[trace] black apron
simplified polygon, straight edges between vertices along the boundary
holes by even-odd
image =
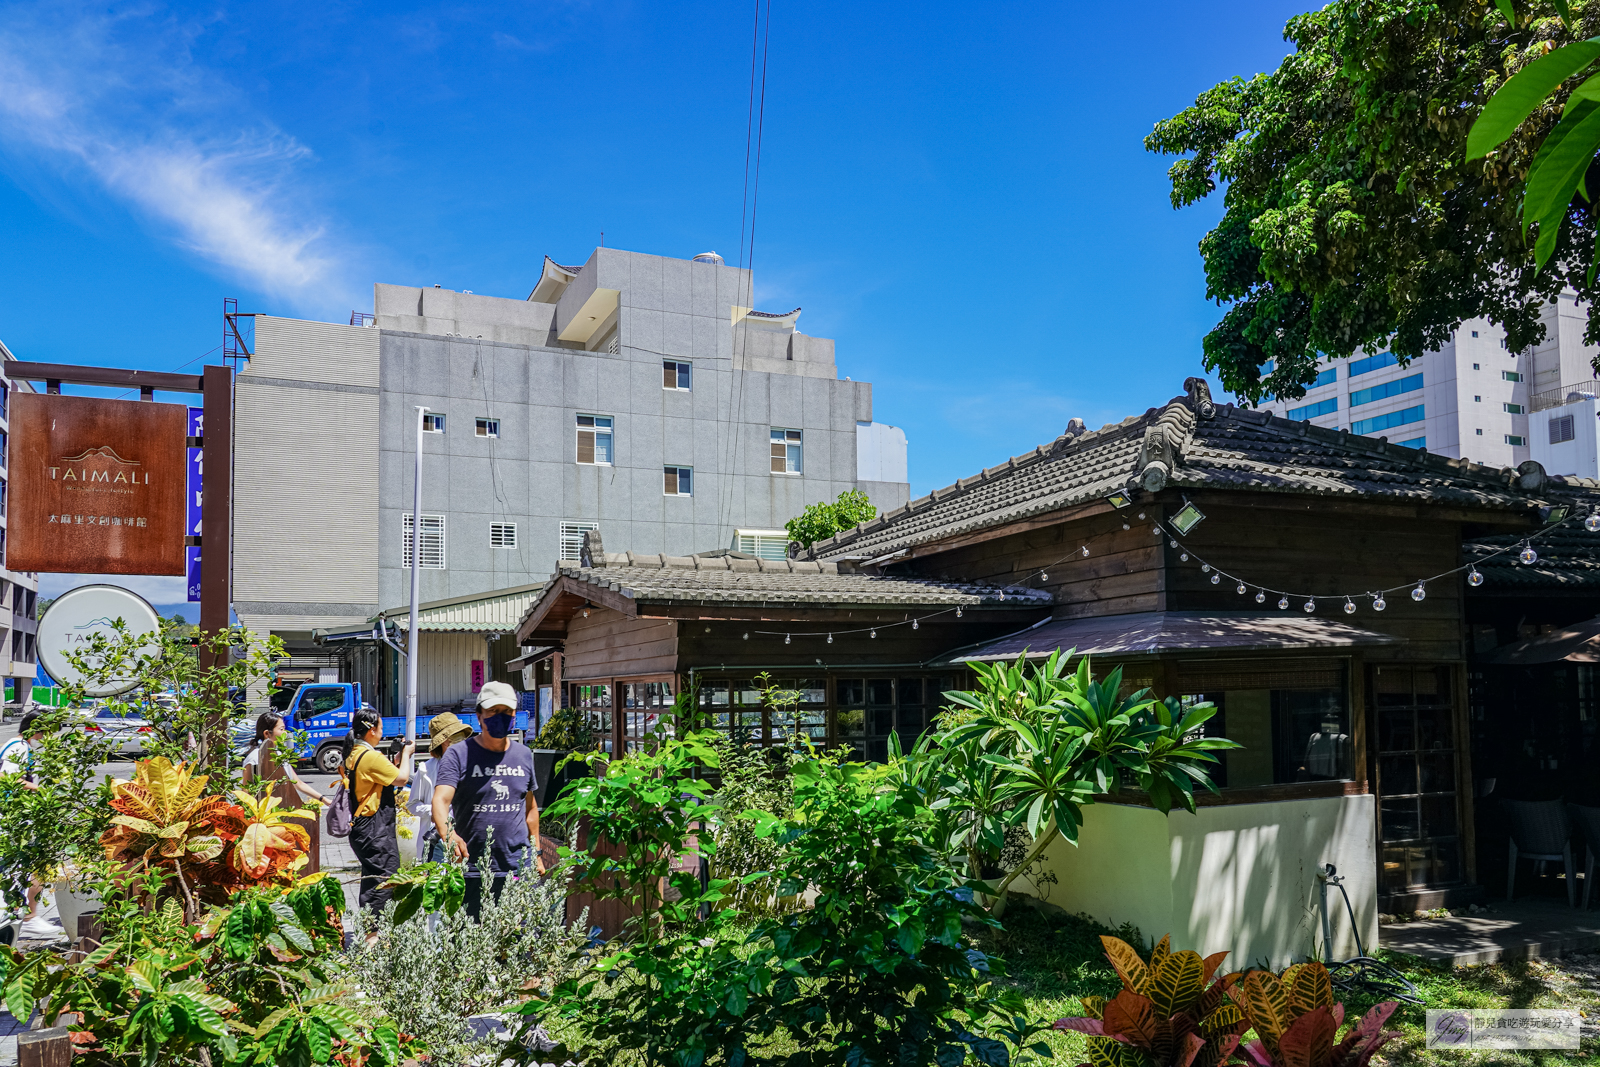
[[[393,784],[382,787],[378,809],[371,815],[354,817],[349,835],[350,844],[360,864],[362,875],[359,894],[359,906],[380,913],[392,897],[394,890],[380,887],[398,872],[400,862],[396,831],[396,811],[395,788]],[[365,799],[355,795],[356,772],[363,758],[369,754],[382,756],[368,746],[349,773],[349,791],[358,810]]]

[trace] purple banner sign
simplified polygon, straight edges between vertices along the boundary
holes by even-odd
[[[191,446],[187,448],[187,506],[186,535],[198,536],[201,532],[202,466],[203,448]],[[201,579],[201,548],[191,545],[185,547],[187,596],[188,602],[199,602]],[[188,407],[188,437],[202,438],[204,409],[200,407]]]

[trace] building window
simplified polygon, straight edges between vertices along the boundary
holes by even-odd
[[[1574,440],[1575,436],[1575,427],[1574,416],[1569,414],[1558,418],[1552,418],[1548,425],[1549,441],[1552,445]],[[1,514],[4,509],[0,509]]]
[[[789,538],[785,531],[740,530],[735,531],[732,548],[739,553],[769,560],[786,560]]]
[[[1476,329],[1471,332],[1471,337],[1475,338],[1479,337],[1479,333]]]
[[[1525,413],[1522,405],[1508,402],[1502,404],[1504,412],[1519,415]]]
[[[1420,421],[1425,418],[1425,404],[1416,406],[1363,420],[1354,421],[1351,428],[1353,433],[1365,435],[1398,426]]]
[[[1520,435],[1504,435],[1504,443],[1519,447],[1525,445],[1525,438]]]
[[[490,527],[490,535],[491,547],[505,549],[517,549],[517,524],[508,522],[491,522]]]
[[[1426,447],[1426,436],[1398,442],[1401,447],[1407,447],[1419,449]]]
[[[1334,366],[1320,372],[1310,387],[1314,388],[1326,385],[1333,384],[1337,381],[1337,370]]]
[[[1475,434],[1478,436],[1482,436],[1484,431],[1480,428],[1475,430]]]
[[[577,419],[577,463],[585,464],[610,465],[613,461],[613,417],[606,416],[578,414]]]
[[[9,397],[10,387],[4,383],[0,383],[0,419],[4,419],[9,418]]]
[[[446,425],[446,415],[441,413],[423,413],[423,432],[444,434]]]
[[[1514,382],[1519,382],[1523,381],[1523,377],[1519,372],[1511,371],[1502,371],[1502,378],[1507,381]]]
[[[584,536],[586,532],[600,529],[597,521],[563,521],[560,525],[560,558],[566,560],[580,560]]]
[[[1391,353],[1386,352],[1350,362],[1349,376],[1353,377],[1370,372],[1397,365],[1399,360]]]
[[[500,424],[498,419],[480,417],[475,420],[475,436],[489,438],[497,438],[500,434]]]
[[[692,377],[691,366],[690,362],[663,360],[663,389],[691,390]]]
[[[1355,407],[1408,392],[1420,390],[1423,386],[1423,374],[1419,373],[1355,391],[1350,394],[1350,407]]]
[[[1481,368],[1479,363],[1472,363],[1472,369],[1477,370],[1481,369]]]
[[[1286,415],[1290,420],[1303,421],[1338,411],[1338,398],[1334,397],[1320,402],[1287,410]]]
[[[692,468],[675,466],[664,466],[664,495],[692,496]]]
[[[802,474],[802,431],[795,429],[785,429],[773,428],[770,433],[771,449],[771,473]]]
[[[0,479],[0,516],[5,516],[6,512],[7,494],[7,484],[4,479]]]
[[[446,565],[446,517],[442,514],[422,514],[421,519],[420,542],[420,563],[422,569],[444,569]],[[413,531],[413,514],[406,511],[403,515],[402,530],[403,539],[402,554],[402,568],[409,569],[412,565]]]

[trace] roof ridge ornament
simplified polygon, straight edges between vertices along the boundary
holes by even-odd
[[[1159,423],[1146,429],[1141,445],[1135,473],[1129,480],[1128,485],[1135,490],[1141,488],[1148,492],[1157,492],[1164,488],[1175,465],[1175,449],[1165,426]]]
[[[1547,473],[1543,467],[1538,461],[1530,459],[1519,464],[1516,470],[1517,476],[1515,484],[1518,488],[1531,492],[1537,491],[1545,485],[1548,479]]]
[[[585,568],[606,567],[606,560],[601,535],[598,529],[592,529],[584,532],[580,552],[580,565]]]
[[[1216,406],[1212,399],[1208,382],[1202,377],[1188,377],[1183,384],[1191,410],[1201,419],[1212,419],[1216,413]]]

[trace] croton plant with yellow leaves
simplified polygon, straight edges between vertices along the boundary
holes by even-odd
[[[260,799],[243,790],[235,790],[231,797],[206,794],[208,776],[191,774],[186,765],[157,757],[138,762],[133,780],[116,779],[111,784],[112,826],[99,839],[107,859],[128,869],[161,870],[173,875],[166,884],[181,896],[187,921],[194,922],[202,904],[224,904],[238,889],[290,885],[308,860],[309,831],[291,819],[316,816],[310,809],[283,808],[275,795]]]

